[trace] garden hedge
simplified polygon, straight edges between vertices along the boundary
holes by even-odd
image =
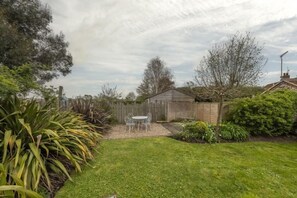
[[[262,135],[277,136],[287,134],[292,131],[292,129],[295,119],[296,111],[297,93],[293,91],[284,89],[286,90],[281,90],[270,93],[259,95],[253,98],[248,98],[235,100],[230,106],[230,110],[227,116],[227,120],[233,123],[243,127],[252,135]]]

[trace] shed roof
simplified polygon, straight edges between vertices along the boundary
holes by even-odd
[[[195,96],[191,95],[187,93],[185,93],[175,88],[173,89],[168,89],[162,92],[155,94],[154,94],[146,98],[149,99],[158,95],[160,95],[168,91],[173,90],[185,95],[186,95],[194,99],[195,99]]]

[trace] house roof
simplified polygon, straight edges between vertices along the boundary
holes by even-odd
[[[262,93],[270,92],[269,91],[283,84],[288,84],[286,85],[292,86],[297,88],[297,78],[287,78],[289,79],[284,79],[278,82],[268,84],[264,87],[265,89],[266,90]]]
[[[192,95],[184,92],[176,88],[170,88],[172,89],[168,89],[162,92],[155,94],[152,95],[146,98],[147,99],[149,99],[156,96],[164,93],[168,91],[173,90],[188,96],[194,99],[195,99],[195,96]]]
[[[263,87],[266,89],[268,89],[277,84],[279,84],[279,83],[284,81],[292,83],[297,85],[297,78],[285,78],[281,81],[280,81],[268,84]]]

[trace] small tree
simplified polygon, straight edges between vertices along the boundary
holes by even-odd
[[[112,87],[108,84],[104,84],[101,88],[101,93],[99,94],[99,98],[106,100],[110,102],[117,101],[115,100],[120,100],[122,97],[122,93],[118,92],[117,87],[118,86]]]
[[[217,134],[218,136],[219,127],[222,117],[223,102],[225,97],[233,92],[237,88],[241,86],[247,86],[256,84],[260,76],[262,67],[266,64],[265,58],[262,54],[263,47],[258,44],[255,39],[250,33],[242,34],[237,33],[224,43],[215,44],[212,49],[208,51],[208,55],[204,56],[196,70],[196,74],[195,79],[197,83],[205,88],[210,92],[214,93],[219,102],[219,107],[217,123]]]
[[[144,97],[154,94],[159,93],[166,90],[174,87],[173,75],[169,69],[165,66],[165,62],[163,61],[158,57],[151,59],[147,65],[147,67],[144,72],[144,76],[142,82],[138,88],[137,89],[137,93],[141,96],[146,96]]]
[[[136,100],[136,96],[134,92],[129,92],[126,97],[125,99],[128,101],[135,101]]]

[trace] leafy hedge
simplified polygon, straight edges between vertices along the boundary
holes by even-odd
[[[237,125],[230,123],[225,123],[220,125],[220,135],[219,135],[221,139],[231,141],[235,141],[239,142],[246,141],[249,137],[249,133],[243,128]]]
[[[253,98],[240,99],[235,101],[231,106],[230,111],[227,117],[227,120],[235,124],[239,125],[243,127],[249,132],[253,135],[262,135],[277,136],[289,133],[292,129],[295,118],[296,112],[297,93],[293,91],[287,90],[281,90],[275,92],[259,95]]]
[[[200,142],[204,141],[209,143],[213,143],[217,141],[216,140],[215,134],[213,128],[206,123],[201,121],[196,121],[198,122],[191,122],[184,124],[183,129],[183,131],[175,136],[176,138],[177,139],[189,142]]]
[[[50,177],[51,174],[65,175],[70,179],[69,170],[71,167],[77,171],[81,171],[81,165],[89,159],[93,158],[92,152],[101,136],[96,132],[92,126],[83,121],[81,117],[71,112],[63,111],[59,111],[50,107],[51,103],[41,106],[36,100],[22,100],[14,96],[3,99],[0,99],[0,139],[4,141],[0,141],[0,162],[2,163],[7,176],[6,182],[2,181],[8,185],[17,185],[22,184],[26,189],[31,190],[38,191],[38,187],[42,186],[50,191],[52,190],[52,180]]]

